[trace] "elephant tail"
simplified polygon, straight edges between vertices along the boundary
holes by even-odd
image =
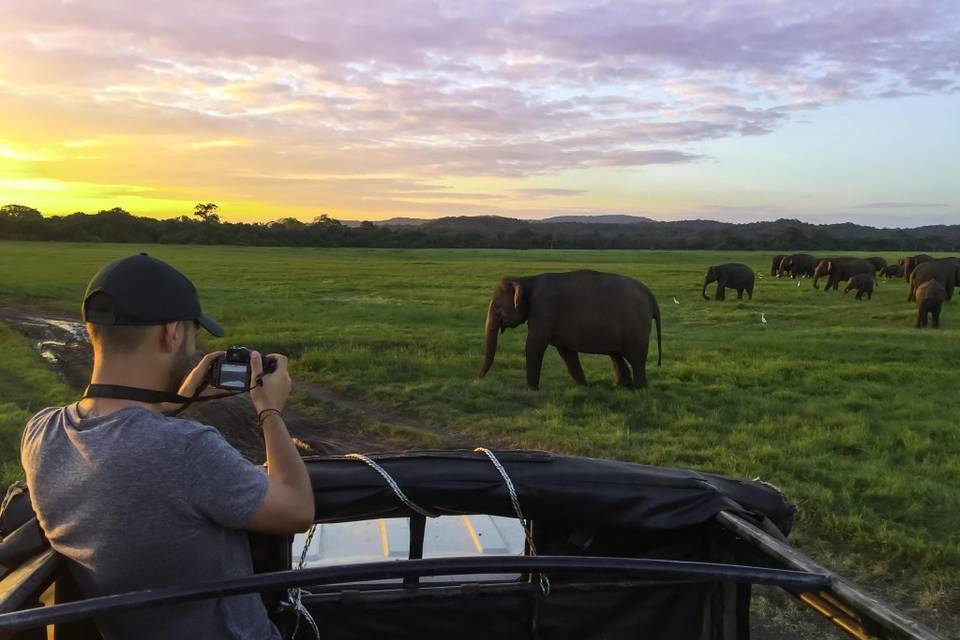
[[[660,367],[662,362],[662,353],[661,330],[661,317],[659,308],[654,302],[654,313],[653,317],[656,323],[657,336],[658,358],[657,366]]]

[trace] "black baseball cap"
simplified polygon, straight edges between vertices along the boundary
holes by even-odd
[[[85,322],[108,325],[154,325],[183,320],[195,320],[214,336],[221,337],[225,334],[223,327],[202,313],[197,290],[189,279],[170,265],[144,253],[120,259],[105,266],[90,281],[85,294],[82,309],[82,317]],[[95,298],[95,304],[91,305],[91,298]]]

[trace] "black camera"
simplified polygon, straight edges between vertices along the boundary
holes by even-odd
[[[251,388],[251,383],[260,382],[251,380],[251,369],[250,364],[251,350],[241,346],[232,346],[227,349],[225,356],[214,362],[211,371],[211,386],[221,389],[228,390],[244,391]],[[263,358],[263,376],[275,372],[277,365],[276,360],[272,358]]]

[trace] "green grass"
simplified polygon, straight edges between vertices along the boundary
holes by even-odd
[[[872,584],[929,620],[960,608],[960,301],[946,304],[941,331],[912,329],[916,308],[907,302],[903,280],[881,283],[871,302],[765,276],[757,285],[754,301],[705,302],[698,297],[704,269],[711,263],[746,262],[765,274],[770,265],[767,253],[715,252],[340,250],[153,246],[147,251],[176,265],[197,283],[207,312],[227,326],[229,336],[208,346],[239,344],[291,354],[296,378],[316,381],[385,409],[468,435],[477,445],[495,441],[563,452],[698,469],[773,482],[801,507],[794,543],[843,574]],[[592,268],[634,276],[649,285],[659,299],[663,317],[664,366],[648,366],[649,390],[638,394],[613,388],[611,363],[605,357],[582,357],[590,387],[574,387],[554,350],[547,353],[540,393],[525,390],[523,347],[525,326],[502,335],[496,364],[485,380],[476,377],[482,358],[482,327],[488,298],[499,276]],[[35,302],[76,312],[87,280],[106,261],[142,250],[138,246],[0,243],[0,304]],[[0,425],[17,425],[33,408],[64,394],[51,376],[27,380],[42,369],[21,344],[16,367],[5,362]],[[4,355],[11,337],[3,332]]]
[[[0,490],[4,490],[11,482],[24,478],[19,461],[20,438],[25,424],[31,415],[44,407],[65,404],[73,394],[39,358],[22,337],[0,323],[0,352],[4,361],[0,369]]]

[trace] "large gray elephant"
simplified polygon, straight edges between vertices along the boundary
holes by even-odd
[[[548,273],[524,277],[504,277],[498,282],[488,307],[485,328],[485,358],[479,376],[484,377],[494,363],[499,333],[526,322],[528,326],[526,345],[526,374],[528,387],[535,390],[539,388],[543,356],[548,345],[556,347],[572,378],[579,384],[587,384],[578,354],[584,353],[608,355],[612,360],[617,386],[640,388],[646,387],[646,365],[652,323],[657,325],[658,367],[661,362],[661,315],[655,296],[642,282],[620,275],[591,271],[576,271],[564,273]]]
[[[752,299],[755,280],[755,272],[748,266],[741,263],[728,263],[709,267],[704,277],[702,295],[704,299],[710,300],[706,293],[706,287],[713,282],[718,282],[714,300],[725,300],[725,288],[731,288],[737,290],[738,298],[742,299],[745,290],[748,294],[748,299]]]
[[[832,289],[837,290],[839,283],[848,281],[851,277],[860,273],[874,274],[874,265],[867,261],[859,258],[838,257],[822,259],[815,268],[813,286],[819,290],[818,282],[820,277],[829,276],[825,291]]]
[[[918,255],[903,257],[898,260],[898,265],[903,268],[905,281],[909,282],[911,273],[919,264],[933,260],[933,258],[926,254],[916,254]]]
[[[812,277],[816,268],[817,260],[813,255],[802,253],[787,255],[781,263],[778,273],[778,278],[788,272],[790,277],[795,279],[805,276]]]
[[[909,281],[910,289],[908,297],[908,301],[912,302],[916,301],[916,290],[923,283],[932,280],[936,280],[945,288],[945,300],[951,300],[956,286],[960,285],[960,258],[942,258],[921,263],[912,271]]]

